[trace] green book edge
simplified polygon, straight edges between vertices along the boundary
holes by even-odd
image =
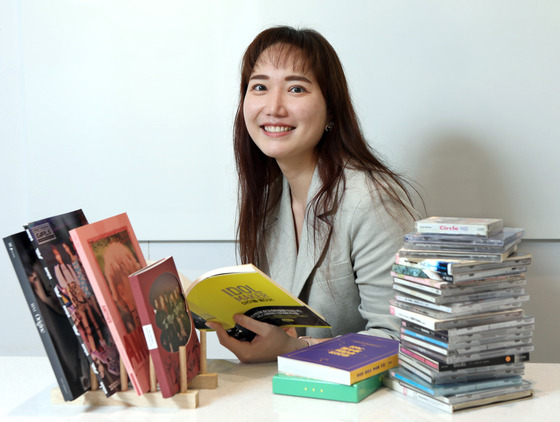
[[[280,373],[274,375],[272,381],[273,393],[277,394],[340,401],[358,403],[378,389],[383,385],[383,378],[387,371],[381,373],[360,381],[350,386],[308,378],[293,376]]]

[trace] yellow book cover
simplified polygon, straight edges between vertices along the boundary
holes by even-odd
[[[325,327],[329,326],[323,317],[275,282],[252,264],[248,264],[221,268],[209,272],[196,279],[186,290],[185,295],[197,329],[208,329],[205,323],[209,321],[220,323],[232,337],[249,341],[254,337],[253,333],[235,324],[232,316],[237,313],[246,315],[260,321],[283,327],[307,327],[318,326]]]

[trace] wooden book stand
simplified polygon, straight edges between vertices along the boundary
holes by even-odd
[[[151,407],[197,408],[199,403],[199,389],[216,389],[218,384],[218,378],[216,373],[207,373],[207,352],[206,331],[200,331],[200,349],[201,355],[200,372],[189,384],[187,389],[187,371],[186,350],[184,346],[180,347],[180,392],[169,398],[163,398],[158,388],[153,362],[150,357],[150,391],[140,396],[132,389],[128,389],[128,377],[121,360],[121,385],[122,390],[108,397],[101,391],[96,377],[92,372],[91,383],[91,390],[71,402],[64,401],[60,388],[54,388],[51,392],[51,403],[56,404],[70,404],[100,406],[124,406]]]

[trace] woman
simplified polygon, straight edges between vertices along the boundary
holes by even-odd
[[[237,314],[235,322],[257,334],[252,342],[241,342],[229,337],[219,324],[208,323],[216,332],[221,343],[232,351],[243,362],[273,361],[277,356],[347,332],[362,332],[373,335],[397,338],[398,322],[389,313],[388,301],[392,294],[390,266],[406,232],[411,230],[416,214],[400,177],[390,170],[372,153],[362,134],[351,101],[343,69],[333,48],[321,35],[312,30],[296,30],[290,27],[275,27],[263,31],[249,46],[243,57],[240,100],[235,122],[234,145],[240,185],[238,234],[241,262],[254,264],[325,317],[332,329],[308,328],[305,336],[296,337],[295,330],[286,330]]]

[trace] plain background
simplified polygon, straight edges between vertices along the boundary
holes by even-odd
[[[522,251],[534,254],[527,281],[531,300],[524,308],[537,318],[533,362],[560,362],[558,329],[560,288],[555,262],[560,255],[559,194],[560,124],[560,3],[553,1],[413,1],[245,1],[49,0],[4,0],[0,5],[0,162],[2,210],[0,233],[3,237],[19,231],[25,222],[81,208],[91,222],[127,211],[148,259],[173,255],[181,272],[191,279],[218,266],[236,264],[234,245],[236,183],[231,144],[232,123],[238,96],[239,63],[244,50],[257,33],[270,25],[286,24],[317,29],[333,44],[343,63],[364,132],[375,150],[397,169],[418,183],[430,215],[441,215],[503,218],[507,226],[524,227],[527,233]],[[6,253],[0,253],[0,270],[3,275],[3,305],[0,309],[0,354],[33,355],[44,353]],[[209,353],[219,355],[226,352],[213,343]]]

